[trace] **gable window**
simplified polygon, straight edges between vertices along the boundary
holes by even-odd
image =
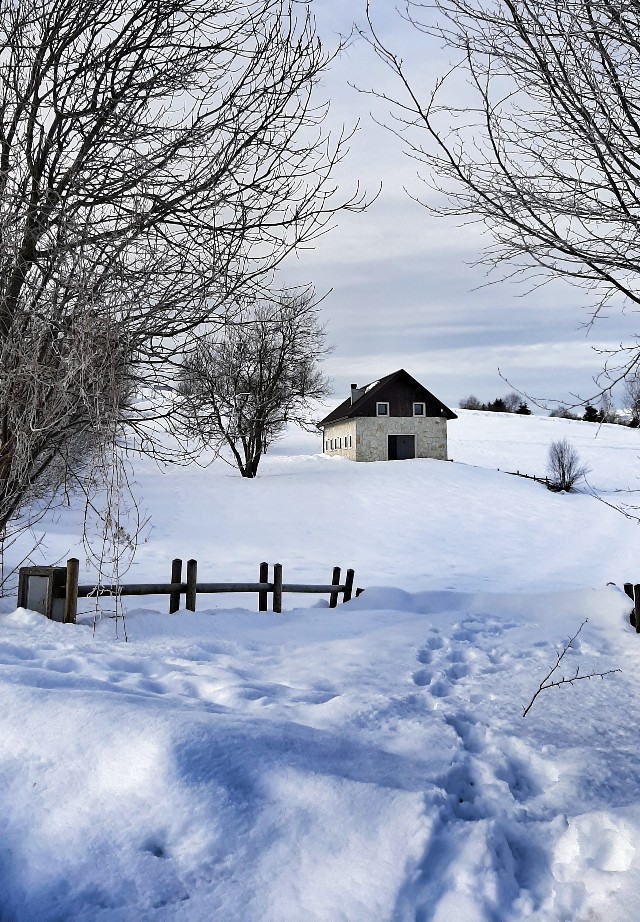
[[[376,416],[389,416],[389,402],[376,402]]]
[[[425,416],[425,406],[424,402],[413,402],[413,416]]]

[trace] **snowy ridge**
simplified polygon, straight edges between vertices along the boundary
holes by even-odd
[[[140,483],[157,527],[141,554],[144,577],[162,574],[171,549],[193,542],[223,576],[243,577],[241,562],[280,558],[298,578],[333,562],[356,563],[357,579],[368,587],[362,597],[330,610],[325,600],[278,616],[230,606],[225,596],[199,600],[199,611],[171,616],[130,601],[127,617],[128,644],[116,639],[113,621],[105,617],[94,632],[89,612],[77,627],[53,624],[24,609],[0,615],[0,734],[0,919],[15,922],[167,920],[242,922],[569,922],[635,922],[640,881],[640,761],[636,714],[640,683],[640,643],[628,621],[630,603],[618,585],[635,574],[638,527],[586,493],[563,497],[494,470],[512,460],[539,470],[538,454],[556,420],[513,421],[463,413],[451,453],[467,463],[354,465],[306,455],[271,457],[262,478],[246,484],[222,468],[161,474],[141,468]],[[640,438],[631,430],[583,427],[579,447],[606,496],[633,479]],[[521,712],[567,639],[586,618],[588,622],[567,654],[567,673],[622,669],[621,673],[542,693],[525,720]],[[50,546],[69,539],[74,512],[49,537]],[[339,487],[346,513],[338,523],[329,515]],[[163,503],[168,483],[180,503]],[[374,571],[386,584],[374,587]]]

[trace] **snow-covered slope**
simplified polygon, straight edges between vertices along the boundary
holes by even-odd
[[[281,561],[287,581],[327,579],[333,565],[354,566],[362,597],[331,611],[325,601],[285,595],[285,614],[257,614],[254,598],[202,597],[196,614],[163,615],[166,598],[128,602],[126,644],[110,619],[64,627],[22,610],[0,616],[0,919],[15,922],[66,920],[219,920],[223,922],[498,922],[518,919],[626,922],[636,919],[640,872],[640,746],[637,729],[640,641],[628,623],[629,602],[618,587],[626,580],[640,581],[639,528],[606,503],[633,502],[640,465],[640,433],[619,427],[461,411],[450,427],[450,463],[423,461],[362,465],[314,455],[319,442],[294,436],[266,459],[256,481],[244,481],[223,464],[164,471],[146,462],[136,466],[139,489],[154,526],[128,579],[167,579],[172,556],[197,557],[202,579],[256,579],[259,560]],[[586,492],[560,496],[504,470],[543,474],[549,441],[567,436],[593,470],[588,481],[603,502]],[[521,713],[564,644],[589,619],[563,660],[561,674],[622,671],[543,692],[525,719]],[[71,508],[49,523],[45,554],[51,559],[77,553],[78,511]]]

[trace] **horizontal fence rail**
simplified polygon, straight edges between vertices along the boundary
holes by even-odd
[[[543,484],[549,488],[551,483],[548,477],[544,476],[532,475],[518,471],[507,471],[497,468],[498,472],[502,472],[507,474],[511,476],[515,476],[526,479],[532,480],[538,483]]]
[[[173,614],[180,609],[181,596],[185,596],[185,609],[195,611],[197,594],[244,593],[257,593],[259,598],[258,611],[268,611],[268,595],[272,594],[272,611],[282,613],[282,593],[329,594],[329,607],[336,608],[340,594],[344,603],[353,597],[354,571],[347,568],[344,582],[340,581],[341,567],[333,567],[331,583],[283,583],[281,563],[273,564],[273,578],[269,580],[269,565],[265,562],[260,563],[259,582],[197,582],[197,562],[194,558],[186,562],[186,582],[182,578],[182,560],[177,558],[172,561],[171,583],[79,584],[79,560],[70,558],[66,567],[27,567],[19,569],[18,606],[31,608],[54,620],[75,624],[77,612],[77,598],[86,598],[157,595],[169,595],[169,613]],[[363,589],[356,589],[356,597],[362,593]]]

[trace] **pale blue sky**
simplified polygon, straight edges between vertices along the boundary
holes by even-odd
[[[523,297],[521,289],[507,282],[483,288],[484,271],[465,265],[478,257],[482,243],[478,232],[432,216],[407,196],[403,186],[418,194],[421,190],[414,164],[403,153],[399,141],[373,121],[371,114],[384,119],[386,111],[380,102],[351,88],[348,84],[393,89],[391,78],[364,42],[358,41],[337,61],[319,89],[318,97],[331,99],[330,126],[361,124],[337,177],[345,195],[353,191],[357,180],[372,194],[382,183],[381,195],[365,214],[341,214],[333,231],[284,267],[283,280],[289,284],[313,282],[320,293],[333,288],[322,308],[330,341],[336,346],[325,367],[335,383],[336,396],[345,396],[350,382],[365,383],[403,366],[453,408],[469,392],[488,400],[510,389],[499,377],[498,368],[519,389],[536,397],[566,400],[575,392],[588,397],[593,391],[592,377],[602,364],[592,347],[614,347],[634,330],[634,317],[611,317],[587,333],[588,302],[584,293],[559,282]],[[447,65],[446,55],[427,38],[402,28],[389,0],[377,0],[372,4],[380,33],[411,61],[417,79],[427,84]],[[330,47],[337,31],[349,32],[354,17],[363,18],[364,2],[351,3],[344,0],[313,0],[320,34]]]

